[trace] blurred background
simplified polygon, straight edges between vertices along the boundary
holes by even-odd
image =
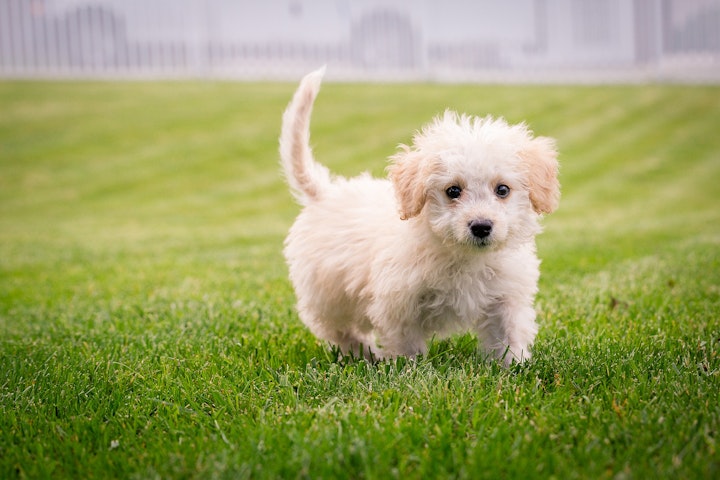
[[[293,80],[324,63],[330,65],[328,76],[336,80],[484,82],[671,82],[720,83],[720,0],[216,0],[0,0],[0,78],[228,78],[246,80]]]

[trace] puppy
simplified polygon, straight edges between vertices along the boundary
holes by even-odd
[[[446,111],[415,135],[411,146],[400,145],[398,153],[390,158],[389,179],[375,179],[366,173],[351,179],[336,177],[314,160],[309,143],[310,114],[324,74],[324,68],[305,76],[284,114],[280,144],[281,163],[291,190],[303,208],[289,232],[284,249],[301,319],[316,336],[340,347],[343,352],[378,359],[425,354],[428,340],[463,331],[475,331],[487,353],[507,364],[528,360],[537,329],[533,304],[540,272],[534,238],[540,231],[539,216],[554,211],[559,201],[558,165],[554,139],[534,137],[524,124],[511,126],[502,119],[472,117]]]

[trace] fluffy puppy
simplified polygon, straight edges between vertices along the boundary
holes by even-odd
[[[281,162],[291,190],[303,208],[290,230],[284,249],[301,319],[316,336],[340,347],[344,353],[362,354],[369,358],[413,357],[427,352],[427,340],[463,331],[475,331],[487,353],[507,364],[530,359],[530,348],[537,331],[533,304],[540,272],[534,237],[540,232],[539,217],[556,209],[559,198],[555,141],[533,135],[524,124],[511,126],[502,119],[472,117],[447,111],[415,134],[412,146],[402,145],[391,159],[388,181],[365,174],[349,179],[331,176],[327,168],[315,162],[309,143],[309,124],[312,107],[322,80],[324,68],[305,76],[284,114],[280,145]]]

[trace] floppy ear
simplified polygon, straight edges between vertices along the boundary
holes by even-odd
[[[530,200],[536,213],[540,214],[553,212],[558,206],[560,194],[560,187],[558,179],[558,171],[557,152],[554,139],[546,137],[538,137],[531,140],[528,145],[519,155],[526,171]]]
[[[403,221],[416,216],[422,211],[427,195],[425,183],[425,167],[423,157],[419,152],[413,151],[407,145],[400,145],[401,151],[391,157],[392,164],[388,168],[389,177],[393,184],[396,197],[399,205],[400,217]]]

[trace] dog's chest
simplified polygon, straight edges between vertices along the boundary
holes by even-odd
[[[444,334],[449,334],[455,331],[469,328],[479,320],[484,319],[495,295],[492,294],[493,273],[489,270],[480,272],[471,272],[453,275],[441,284],[427,285],[420,295],[418,302],[420,318],[419,319],[424,330]]]

